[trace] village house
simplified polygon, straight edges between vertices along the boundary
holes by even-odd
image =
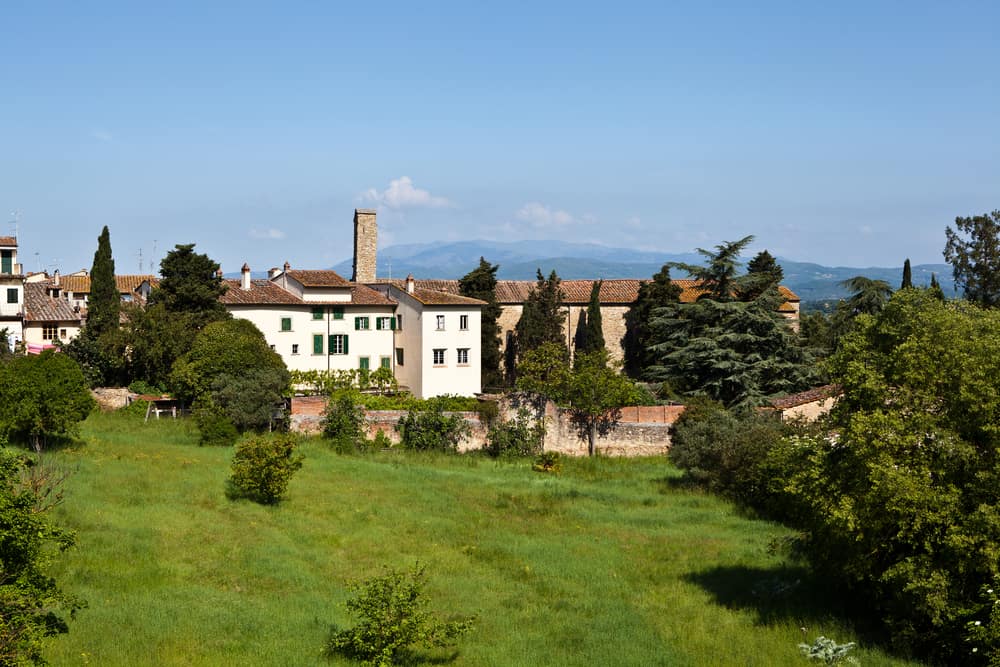
[[[17,260],[18,243],[16,237],[0,237],[0,330],[6,329],[10,344],[23,340],[24,296],[24,279],[22,266]]]

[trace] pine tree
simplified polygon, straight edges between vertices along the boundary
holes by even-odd
[[[911,266],[909,258],[906,258],[904,263],[902,279],[901,285],[900,289],[913,288],[912,281]]]
[[[626,332],[621,342],[623,347],[625,372],[633,378],[641,377],[646,368],[654,361],[648,350],[652,342],[651,335],[650,321],[655,311],[678,302],[682,290],[671,281],[670,267],[667,263],[652,277],[652,281],[643,282],[639,288],[637,298],[626,314]]]
[[[481,363],[482,383],[483,387],[499,387],[503,382],[501,367],[502,353],[500,349],[500,330],[499,320],[502,310],[496,299],[497,272],[500,265],[492,265],[481,256],[479,266],[459,280],[459,292],[464,296],[478,299],[487,302],[481,311],[481,350],[480,357]]]
[[[521,316],[515,328],[516,341],[518,354],[522,355],[547,342],[551,342],[566,346],[563,330],[566,314],[562,309],[563,297],[560,285],[561,281],[553,269],[546,280],[538,268],[537,275],[537,285],[532,289],[524,303]]]
[[[93,340],[97,340],[106,332],[118,329],[119,324],[120,298],[115,279],[115,270],[108,227],[104,226],[98,240],[98,246],[94,256],[90,276],[91,286],[88,304],[86,330],[89,337]]]
[[[736,275],[741,264],[739,257],[744,248],[753,241],[754,236],[749,235],[737,241],[725,242],[717,246],[714,252],[700,248],[696,250],[708,261],[705,266],[674,262],[669,263],[669,267],[683,270],[698,281],[709,297],[717,301],[731,301],[748,288],[752,279]]]
[[[747,265],[747,273],[744,279],[747,284],[739,292],[740,299],[748,301],[756,298],[772,287],[777,287],[783,279],[783,269],[766,249],[756,255]]]
[[[945,260],[952,265],[956,287],[963,288],[965,298],[984,307],[1000,306],[1000,210],[996,210],[991,213],[972,217],[956,217],[956,231],[947,226],[946,233],[947,242],[944,251]]]
[[[169,313],[191,315],[195,329],[199,330],[206,324],[212,321],[229,318],[229,314],[218,298],[228,289],[218,274],[219,264],[204,254],[194,253],[195,244],[179,244],[167,254],[160,264],[162,278],[158,288],[151,293],[150,304],[162,304]]]

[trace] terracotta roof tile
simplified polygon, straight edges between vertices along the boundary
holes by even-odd
[[[364,285],[345,282],[351,289],[351,300],[347,302],[343,301],[305,301],[282,288],[276,283],[266,279],[253,279],[249,290],[243,290],[239,278],[222,281],[229,287],[226,293],[220,297],[220,301],[227,305],[381,305],[392,306],[396,303],[384,295]]]
[[[25,283],[24,290],[25,320],[34,322],[59,321],[81,321],[81,314],[74,311],[73,307],[64,298],[50,297],[46,291],[51,285],[44,283]]]
[[[782,410],[802,405],[827,398],[839,396],[843,393],[842,386],[835,384],[830,384],[794,394],[784,396],[773,399],[769,401],[770,406],[776,409]]]
[[[17,246],[17,241],[15,237],[0,236],[0,246]]]
[[[144,282],[149,282],[152,287],[158,286],[159,282],[158,278],[151,274],[124,274],[115,276],[116,286],[120,293],[132,293]],[[60,277],[60,288],[66,291],[70,291],[79,294],[89,294],[91,289],[91,277],[87,275],[69,275]]]
[[[333,270],[289,270],[286,274],[306,287],[347,287],[353,285]]]

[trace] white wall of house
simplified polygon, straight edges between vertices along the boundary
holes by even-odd
[[[395,376],[401,387],[405,387],[416,396],[423,397],[423,388],[422,381],[423,367],[421,351],[421,312],[418,304],[414,299],[400,298],[398,292],[390,295],[399,301],[396,312],[398,323],[393,346]]]
[[[454,394],[470,396],[481,392],[481,362],[479,357],[481,316],[478,308],[471,309],[463,306],[445,306],[425,305],[420,324],[422,343],[420,353],[423,371],[421,390],[424,398],[446,394]],[[460,322],[465,323],[465,328],[460,328]]]
[[[57,341],[67,343],[79,335],[81,330],[79,322],[45,322],[29,321],[24,324],[23,339],[27,345],[46,345],[53,344]]]
[[[361,368],[365,358],[371,371],[377,369],[383,357],[391,359],[393,344],[393,331],[389,328],[379,330],[377,318],[386,318],[383,323],[394,316],[392,306],[376,306],[315,304],[317,305],[226,305],[231,315],[252,321],[263,333],[269,345],[280,355],[290,370],[346,370]],[[363,328],[364,322],[362,318],[367,318],[367,328]],[[342,311],[342,316],[338,318],[337,311]]]
[[[0,317],[9,318],[19,317],[23,315],[24,291],[23,282],[20,276],[15,276],[8,275],[4,276],[0,276]]]

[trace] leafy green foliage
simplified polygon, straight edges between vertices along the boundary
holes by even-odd
[[[1000,210],[996,210],[991,213],[970,217],[956,217],[954,230],[950,227],[946,228],[946,244],[944,250],[944,256],[947,262],[952,265],[956,285],[964,290],[965,298],[982,306],[989,307],[1000,305]]]
[[[239,432],[234,424],[230,421],[222,410],[209,399],[196,403],[193,413],[199,432],[199,444],[203,446],[232,446],[239,438]]]
[[[979,598],[979,608],[972,614],[973,618],[965,623],[966,658],[970,664],[983,664],[989,667],[1000,667],[1000,581],[996,581],[992,584],[981,586]]]
[[[532,456],[538,455],[542,451],[545,432],[544,422],[534,419],[528,410],[522,408],[514,418],[507,420],[496,420],[489,428],[484,449],[487,454],[495,458],[502,458]]]
[[[881,311],[891,296],[892,290],[886,281],[872,279],[859,275],[841,282],[841,285],[852,292],[851,296],[846,300],[847,310],[851,318],[863,314],[874,315]]]
[[[554,270],[545,279],[539,268],[537,275],[537,285],[533,287],[524,303],[521,316],[515,328],[515,334],[517,353],[520,357],[546,343],[551,343],[566,346],[563,330],[566,315],[562,308],[563,297],[560,285],[561,281]]]
[[[280,430],[286,426],[286,413],[283,396],[288,386],[288,375],[283,367],[250,367],[237,375],[223,374],[216,377],[212,382],[210,394],[211,400],[234,426],[241,432],[251,431]]]
[[[359,401],[359,396],[356,391],[345,389],[330,394],[322,422],[322,428],[324,437],[331,440],[336,444],[354,446],[363,438],[364,416],[364,410]]]
[[[605,349],[600,300],[600,292],[603,281],[595,281],[592,285],[589,303],[585,314],[581,314],[580,321],[575,341],[575,350],[578,355]]]
[[[382,366],[369,373],[369,386],[379,394],[397,393],[399,385],[391,369],[387,367]]]
[[[910,259],[906,257],[904,264],[901,284],[900,289],[913,288],[912,279],[912,272]]]
[[[562,460],[561,455],[557,452],[541,452],[536,458],[531,468],[536,472],[555,474],[560,474],[562,467]]]
[[[326,653],[331,656],[337,654],[360,660],[362,665],[374,667],[386,667],[399,664],[410,658],[411,646],[436,647],[452,646],[459,636],[473,629],[474,618],[444,622],[436,619],[427,608],[429,604],[424,591],[426,583],[425,567],[418,564],[409,572],[387,569],[383,574],[353,585],[354,596],[346,602],[346,607],[360,618],[360,623],[352,628],[340,631],[334,628],[326,646]]]
[[[128,376],[132,381],[139,380],[161,387],[167,386],[173,365],[183,354],[190,350],[198,333],[196,322],[197,316],[189,313],[169,312],[163,304],[149,305],[144,308],[137,304],[126,304],[123,308],[126,320],[121,330],[122,346],[117,352],[128,361]]]
[[[0,429],[0,438],[31,445],[37,452],[53,440],[75,437],[79,425],[96,406],[79,365],[66,355],[48,349],[40,355],[17,356],[0,363]]]
[[[169,313],[186,313],[192,316],[195,328],[199,329],[209,322],[230,317],[224,305],[219,301],[219,297],[226,291],[226,286],[219,274],[219,264],[206,255],[193,252],[195,244],[179,244],[167,254],[160,264],[161,279],[159,286],[150,295],[150,305],[162,304]]]
[[[773,288],[751,302],[721,301],[705,298],[691,304],[677,304],[657,311],[653,320],[653,343],[649,349],[658,362],[645,373],[650,380],[667,382],[677,391],[690,396],[705,395],[728,406],[748,406],[759,404],[767,396],[803,390],[816,382],[817,376],[808,351],[799,346],[792,331],[776,311],[783,298]]]
[[[70,548],[75,542],[74,534],[53,524],[46,515],[54,502],[49,494],[54,490],[49,482],[31,474],[32,468],[39,465],[37,461],[0,449],[0,665],[47,664],[42,655],[44,638],[68,632],[65,614],[72,616],[84,605],[81,600],[62,591],[48,571],[56,556]]]
[[[470,427],[461,415],[445,413],[444,403],[429,398],[424,409],[412,409],[397,423],[396,428],[401,438],[400,444],[403,448],[424,451],[434,450],[454,452],[462,441],[467,438],[470,432]]]
[[[782,267],[778,264],[775,258],[766,250],[762,250],[747,264],[746,285],[741,288],[738,295],[741,300],[747,301],[757,298],[769,289],[778,287],[784,276]]]
[[[715,247],[715,252],[697,247],[696,251],[705,258],[706,262],[704,266],[685,263],[671,262],[668,266],[684,271],[697,281],[711,299],[722,302],[733,300],[741,292],[747,289],[755,279],[737,275],[741,264],[739,257],[744,248],[752,242],[754,237],[750,235],[737,241],[725,242]]]
[[[227,494],[230,498],[245,498],[261,504],[276,504],[283,496],[294,473],[302,467],[303,456],[296,452],[297,444],[294,436],[287,434],[271,434],[250,436],[239,442],[236,447],[231,465],[231,475],[228,483]]]
[[[670,265],[664,265],[661,270],[652,277],[652,281],[642,283],[639,288],[637,298],[626,314],[626,333],[622,340],[624,355],[624,370],[630,377],[637,378],[642,376],[646,369],[655,363],[655,358],[649,350],[653,342],[653,332],[650,324],[655,311],[678,302],[682,289],[671,281]]]
[[[562,393],[569,380],[570,371],[569,355],[565,346],[559,343],[547,342],[524,354],[518,366],[516,387],[520,390],[544,396],[558,402],[562,399]]]
[[[496,297],[496,275],[499,265],[492,265],[481,256],[478,266],[459,280],[459,293],[464,296],[478,299],[486,302],[481,311],[481,350],[480,354],[482,386],[487,387],[500,387],[503,383],[501,368],[502,354],[500,348],[500,339],[501,329],[498,321],[502,311]]]
[[[826,665],[836,665],[845,663],[852,664],[859,664],[857,660],[847,654],[857,646],[854,642],[839,644],[834,640],[819,635],[812,645],[803,643],[799,645],[800,650],[808,659],[821,661]]]
[[[95,253],[90,275],[90,292],[87,303],[86,335],[96,340],[108,331],[117,329],[119,325],[119,315],[121,299],[115,280],[115,268],[111,247],[108,227],[104,226],[98,240],[98,247]]]

